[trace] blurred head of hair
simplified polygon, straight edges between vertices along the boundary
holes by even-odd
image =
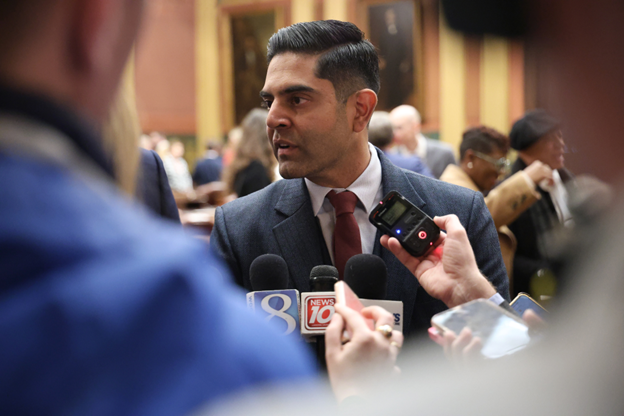
[[[262,163],[266,170],[268,177],[273,181],[275,178],[275,168],[277,164],[275,157],[266,132],[266,122],[269,111],[258,108],[250,111],[243,120],[241,124],[242,132],[233,161],[228,165],[223,174],[223,180],[226,184],[228,191],[233,192],[235,178],[238,173],[246,168],[252,161],[256,160]]]
[[[460,164],[462,169],[473,181],[481,191],[486,192],[492,189],[495,185],[500,175],[506,171],[506,156],[510,146],[510,141],[508,137],[492,128],[484,126],[479,126],[465,131],[463,135],[463,139],[460,145]]]
[[[184,156],[185,150],[184,144],[179,140],[175,139],[171,141],[170,150],[171,155],[176,158],[180,158]]]
[[[160,141],[156,144],[155,150],[157,153],[161,158],[162,159],[171,155],[171,151],[170,150],[171,146],[169,140],[165,139]]]
[[[114,166],[117,185],[129,195],[134,195],[135,191],[140,159],[139,139],[142,135],[132,88],[129,82],[124,78],[111,108],[108,118],[102,126],[102,133],[104,146],[111,156]]]
[[[389,113],[381,111],[375,111],[372,116],[369,124],[368,135],[369,142],[380,149],[383,150],[392,144],[393,136],[393,129]]]

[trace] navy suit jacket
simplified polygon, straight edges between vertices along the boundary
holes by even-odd
[[[164,169],[163,163],[157,153],[151,150],[141,149],[141,153],[140,168],[138,173],[136,193],[138,199],[154,213],[164,218],[180,223],[180,219],[178,209]]]
[[[222,158],[218,157],[219,158],[206,158],[199,161],[197,163],[192,177],[194,182],[197,186],[203,185],[208,183],[221,180],[220,179],[223,167]]]
[[[278,181],[262,190],[216,209],[215,225],[211,237],[211,248],[227,262],[238,284],[250,291],[249,269],[251,262],[260,255],[270,253],[283,257],[288,265],[290,277],[289,287],[305,292],[310,290],[309,273],[315,265],[332,264],[320,228],[313,212],[309,194],[303,179]],[[495,226],[481,194],[464,188],[446,183],[401,169],[392,164],[379,150],[378,152],[382,167],[382,184],[384,194],[395,189],[430,216],[456,214],[467,231],[479,268],[505,299],[509,300],[508,280],[501,254]],[[431,297],[422,289],[413,274],[389,251],[382,247],[379,241],[382,234],[378,231],[373,252],[384,260],[388,270],[387,299],[402,301],[404,306],[404,331],[405,335],[414,334],[429,327],[431,316],[447,308],[442,302]]]

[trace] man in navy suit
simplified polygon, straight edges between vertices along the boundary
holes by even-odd
[[[404,332],[408,335],[429,326],[431,316],[445,309],[445,304],[429,295],[410,271],[379,243],[381,235],[368,220],[368,214],[386,193],[397,190],[431,217],[455,213],[467,231],[479,268],[492,284],[489,295],[501,301],[508,296],[508,283],[495,227],[481,195],[463,188],[401,170],[368,143],[367,126],[377,103],[379,84],[378,56],[374,48],[354,24],[337,21],[318,21],[298,24],[282,29],[271,38],[268,48],[268,70],[261,96],[268,110],[267,131],[279,164],[280,173],[286,180],[279,181],[258,192],[217,209],[210,246],[229,264],[238,284],[250,291],[249,266],[256,257],[269,252],[280,255],[287,261],[290,275],[290,287],[309,292],[309,272],[315,265],[336,263],[335,251],[343,248],[333,244],[336,215],[330,198],[350,190],[357,198],[353,215],[359,229],[361,252],[379,255],[388,267],[387,299],[404,301]]]

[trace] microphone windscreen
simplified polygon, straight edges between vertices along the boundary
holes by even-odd
[[[386,295],[387,275],[387,269],[385,263],[380,257],[370,254],[359,254],[350,258],[345,265],[345,269],[344,280],[360,299],[385,299]]]
[[[337,281],[338,283],[339,275],[337,268],[333,266],[327,265],[318,265],[313,268],[310,273],[310,281],[311,291],[313,292],[334,291],[334,285]]]
[[[339,274],[337,268],[333,266],[329,265],[320,265],[313,267],[310,273],[310,278],[319,277],[332,277],[339,278]]]
[[[282,290],[288,288],[288,284],[289,276],[287,264],[283,258],[274,254],[265,254],[256,258],[252,263],[250,267],[250,281],[253,291]]]

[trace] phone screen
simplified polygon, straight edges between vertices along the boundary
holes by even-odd
[[[509,304],[521,317],[527,309],[533,310],[542,319],[546,320],[548,316],[547,310],[545,309],[534,300],[526,294],[521,293]]]
[[[466,326],[470,329],[474,337],[480,337],[482,344],[481,354],[487,358],[498,358],[512,353],[524,348],[530,341],[528,327],[520,321],[507,314],[503,309],[496,306],[488,300],[478,299],[440,313],[432,317],[432,324],[443,331],[452,330],[457,336]]]

